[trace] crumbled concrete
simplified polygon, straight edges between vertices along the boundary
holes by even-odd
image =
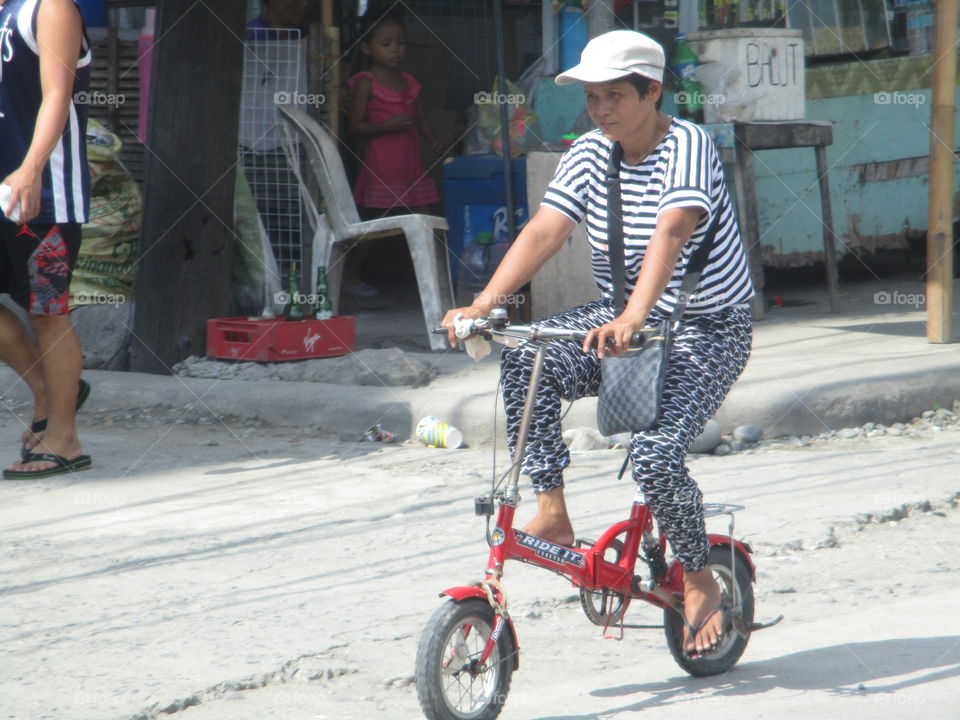
[[[603,450],[611,448],[611,440],[600,433],[596,428],[588,427],[578,427],[563,431],[562,437],[564,442],[571,451],[580,451]]]
[[[721,429],[717,422],[711,420],[706,423],[703,431],[693,443],[689,452],[696,454],[711,453],[721,440]]]
[[[128,364],[129,341],[132,334],[135,305],[134,300],[121,303],[88,305],[79,306],[71,312],[71,318],[82,347],[84,368],[112,370],[125,369]]]
[[[398,348],[362,350],[343,356],[277,363],[235,362],[192,356],[174,367],[175,373],[179,376],[210,379],[269,380],[299,381],[346,385],[402,387],[417,387],[426,385],[435,374],[434,367],[421,359]]]

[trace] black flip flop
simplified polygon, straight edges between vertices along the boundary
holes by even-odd
[[[92,387],[85,381],[80,378],[77,400],[76,410],[79,411],[89,396]],[[47,417],[31,422],[31,434],[37,434],[46,430],[48,423]],[[25,443],[21,448],[21,457],[24,461],[26,456],[32,452],[32,448],[28,448]]]
[[[717,613],[721,614],[723,628],[715,643],[698,651],[696,648],[683,650],[684,656],[688,659],[694,660],[702,658],[717,650],[726,633],[729,620],[729,608],[726,604],[721,603],[708,613],[695,627],[683,618],[684,623],[688,629],[690,639],[695,640],[696,636]]]
[[[38,470],[24,471],[5,469],[2,476],[6,479],[15,479],[24,480],[45,478],[66,473],[71,473],[88,469],[92,466],[92,458],[88,455],[81,455],[73,459],[68,459],[58,455],[43,453],[28,453],[22,462],[49,462],[56,463],[55,467]]]

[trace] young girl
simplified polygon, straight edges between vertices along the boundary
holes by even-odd
[[[347,80],[348,86],[353,94],[349,124],[351,133],[368,141],[354,190],[354,197],[357,205],[368,210],[367,215],[383,215],[395,208],[406,208],[419,213],[440,200],[436,185],[423,166],[420,155],[419,135],[423,136],[436,154],[441,150],[440,144],[425,120],[418,102],[421,86],[413,76],[399,69],[405,55],[406,32],[402,19],[393,13],[378,15],[369,25],[364,33],[361,49],[371,62],[371,69],[354,75]]]

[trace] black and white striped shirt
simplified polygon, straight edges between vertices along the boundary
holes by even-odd
[[[662,141],[639,165],[622,162],[620,170],[623,215],[627,298],[633,290],[659,214],[669,209],[688,207],[701,208],[704,212],[691,238],[684,247],[667,288],[655,307],[668,314],[674,306],[683,275],[691,256],[702,241],[715,213],[721,214],[715,242],[698,285],[688,301],[686,314],[702,314],[745,303],[754,294],[737,223],[723,179],[721,164],[712,141],[701,127],[675,118]],[[604,297],[613,297],[607,245],[607,225],[605,173],[613,143],[596,130],[578,139],[561,160],[542,203],[579,222],[585,218],[595,280]]]

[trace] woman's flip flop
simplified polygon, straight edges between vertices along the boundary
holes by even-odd
[[[699,659],[713,652],[718,648],[726,633],[729,620],[729,607],[722,602],[706,615],[695,627],[684,619],[684,623],[688,630],[690,639],[695,641],[696,636],[717,613],[720,613],[722,618],[722,630],[715,643],[698,651],[696,648],[688,649],[684,649],[684,656],[689,659]]]

